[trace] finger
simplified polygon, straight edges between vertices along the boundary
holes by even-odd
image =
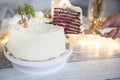
[[[120,28],[119,30],[118,28],[116,33],[112,38],[114,39],[119,38],[120,34]]]
[[[117,29],[115,29],[110,32],[105,34],[106,39],[107,38],[111,38],[110,37],[112,38],[117,32]]]
[[[100,28],[103,29],[107,27],[112,26],[112,25],[115,21],[115,18],[111,16],[109,17],[105,20],[105,23],[104,21]]]

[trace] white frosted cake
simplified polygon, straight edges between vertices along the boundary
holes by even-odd
[[[36,12],[36,17],[31,19],[26,23],[28,23],[28,27],[26,28],[22,25],[18,24],[19,19],[20,17],[19,15],[15,15],[13,19],[11,19],[9,27],[9,39],[7,45],[7,47],[11,55],[18,59],[28,60],[32,61],[47,60],[58,57],[65,52],[65,43],[64,28],[50,24],[46,24],[47,18],[46,20],[43,16],[43,13],[39,12],[37,14]]]

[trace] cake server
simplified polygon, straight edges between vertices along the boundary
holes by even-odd
[[[110,32],[115,29],[118,29],[115,27],[116,28],[110,27],[112,28],[99,29],[88,29],[84,30],[84,34],[93,34],[97,35],[97,34],[102,36],[103,35]]]

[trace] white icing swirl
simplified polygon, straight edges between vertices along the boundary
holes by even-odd
[[[35,34],[42,33],[40,34],[47,33],[51,32],[56,31],[62,28],[63,27],[59,27],[51,24],[47,24],[44,22],[50,22],[50,19],[44,18],[44,14],[41,12],[36,12],[36,17],[35,18],[31,18],[31,19],[27,21],[28,27],[26,28],[25,29],[23,24],[19,24],[18,22],[21,18],[21,16],[17,14],[10,20],[10,29],[9,30],[13,29],[14,30],[23,31],[21,32],[25,33],[23,32],[31,34]],[[24,15],[23,17],[25,17]]]
[[[18,24],[18,21],[21,20],[21,16],[18,14],[17,14],[11,19],[10,20],[9,24],[12,25]],[[34,14],[36,14],[35,18],[31,18],[28,22],[28,23],[32,21],[30,20],[32,20],[39,18],[44,18],[44,16],[43,12],[37,12]],[[24,18],[27,16],[23,15],[23,19]],[[36,21],[37,21],[38,20],[36,20]]]

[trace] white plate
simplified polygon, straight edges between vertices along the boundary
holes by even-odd
[[[6,51],[4,47],[4,54],[6,58],[10,61],[15,69],[27,74],[37,75],[41,75],[41,76],[53,74],[59,72],[64,66],[67,60],[71,54],[73,49],[72,45],[71,44],[70,42],[69,44],[69,48],[70,49],[66,50],[65,54],[57,58],[51,60],[45,61],[35,62],[25,61],[18,59],[15,58],[9,55],[7,51]]]

